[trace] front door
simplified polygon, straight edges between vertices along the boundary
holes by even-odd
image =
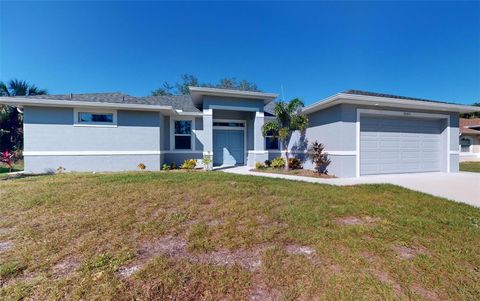
[[[244,165],[244,151],[245,153],[244,144],[244,130],[213,129],[213,160],[214,166],[222,166]]]

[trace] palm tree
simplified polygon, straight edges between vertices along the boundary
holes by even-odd
[[[281,101],[276,103],[273,111],[277,118],[273,121],[267,122],[263,125],[262,130],[264,136],[270,134],[278,138],[285,152],[286,159],[285,170],[289,170],[288,163],[289,157],[288,150],[288,146],[292,133],[296,131],[305,131],[308,124],[308,118],[304,115],[301,114],[301,110],[304,106],[304,104],[300,99],[296,98],[286,102]]]
[[[0,105],[0,151],[7,150],[17,150],[23,148],[23,116],[15,107]],[[22,80],[13,79],[6,84],[0,81],[0,96],[25,96],[42,95],[47,94],[47,90],[38,88],[34,85]]]

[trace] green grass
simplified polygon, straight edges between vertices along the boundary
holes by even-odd
[[[145,173],[112,174],[68,174],[28,177],[0,181],[0,242],[11,242],[15,247],[0,252],[0,299],[71,300],[216,300],[220,299],[246,300],[255,292],[262,299],[271,294],[281,300],[309,299],[328,300],[365,300],[422,299],[480,300],[480,209],[390,185],[371,185],[340,187],[249,176],[239,176],[217,172]],[[287,251],[293,247],[305,246],[315,251],[312,255],[297,254]],[[135,265],[140,269],[130,277],[121,277],[119,270]],[[412,258],[403,258],[396,252],[401,247],[417,250]],[[256,269],[250,269],[241,263],[251,257],[261,260]],[[338,222],[347,216],[364,224],[345,225]]]
[[[461,171],[474,172],[480,172],[480,162],[461,162],[460,165],[460,169]]]

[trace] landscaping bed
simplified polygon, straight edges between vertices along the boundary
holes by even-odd
[[[288,170],[288,171],[282,168],[277,168],[265,167],[267,168],[257,169],[253,169],[250,171],[267,173],[282,174],[289,175],[302,176],[320,178],[336,178],[335,176],[322,173],[318,173],[311,170],[305,169],[292,169]]]
[[[259,177],[244,176],[215,172],[148,172],[144,173],[65,174],[19,178],[0,182],[0,300],[7,300],[333,300],[480,300],[480,209],[390,185],[369,185],[342,187]]]

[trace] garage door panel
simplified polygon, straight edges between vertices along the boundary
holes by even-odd
[[[418,119],[398,117],[363,116],[360,121],[360,171],[362,175],[375,174],[400,173],[415,172],[440,171],[441,165],[441,136],[442,128],[441,123],[437,120]]]

